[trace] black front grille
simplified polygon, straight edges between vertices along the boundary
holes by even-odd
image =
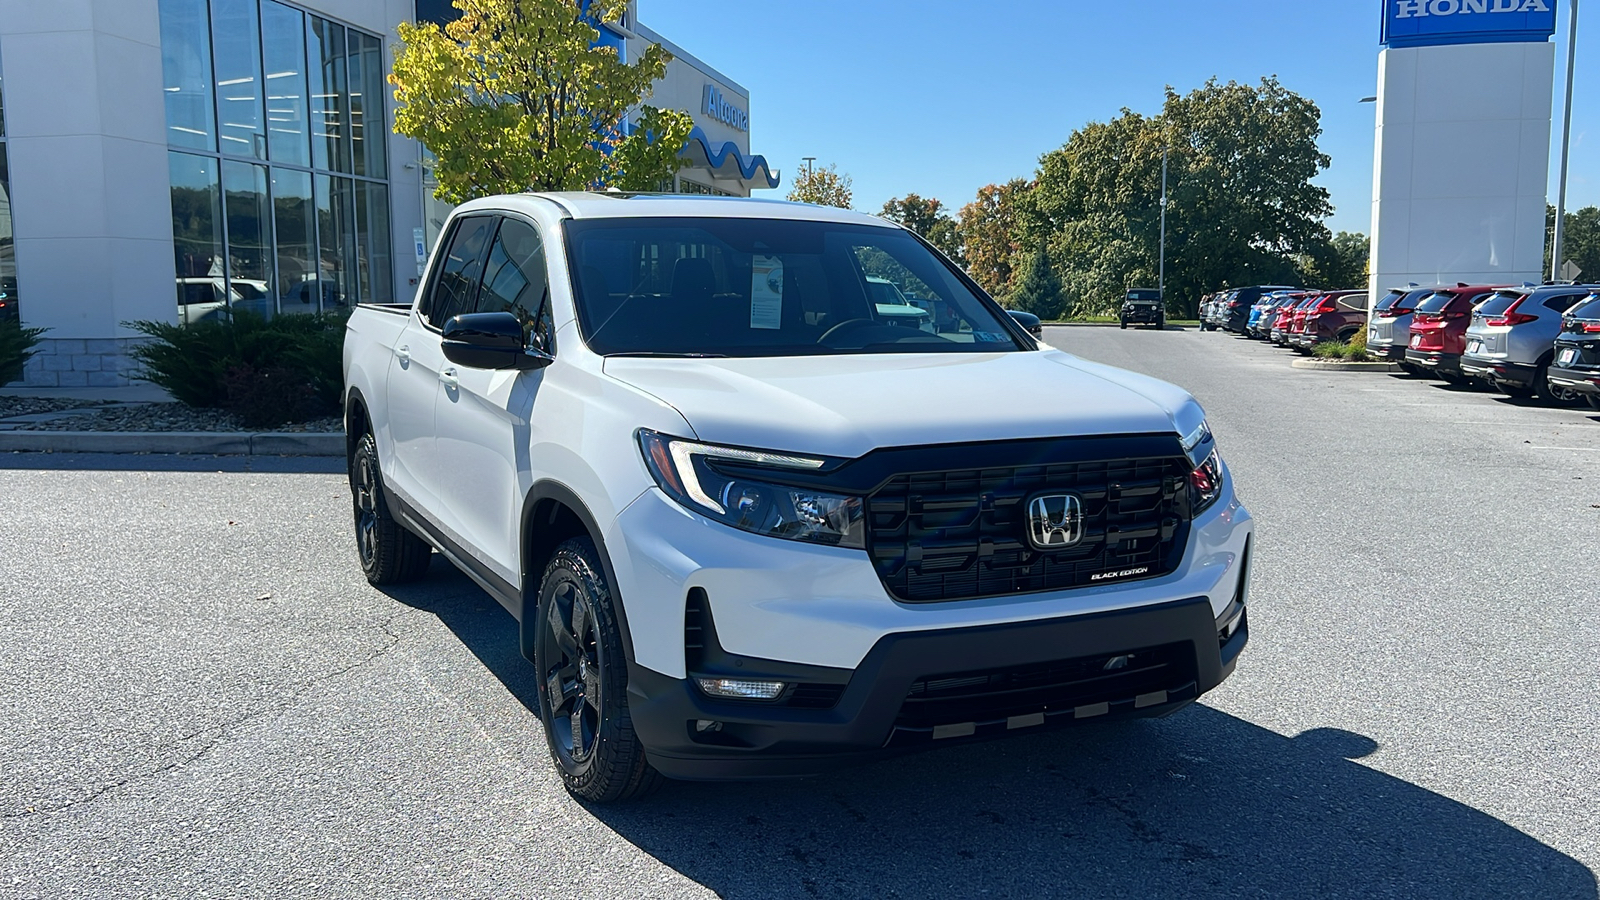
[[[1187,479],[1190,466],[1184,457],[1144,458],[907,474],[893,477],[867,498],[869,545],[873,562],[886,588],[901,601],[922,602],[977,598],[1074,587],[1107,580],[1124,581],[1170,573],[1178,564],[1187,534]],[[1028,503],[1034,496],[1058,492],[1076,495],[1081,500],[1084,523],[1082,541],[1062,550],[1036,551],[1028,538]]]
[[[928,676],[912,683],[896,721],[896,728],[923,729],[955,723],[996,721],[1036,713],[1069,713],[1081,706],[1134,700],[1137,696],[1179,689],[1196,680],[1194,652],[1189,643],[1177,643],[1121,653],[1092,656],[985,671]]]

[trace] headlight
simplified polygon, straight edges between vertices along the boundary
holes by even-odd
[[[1222,487],[1222,466],[1209,425],[1203,419],[1198,426],[1180,439],[1183,451],[1188,455],[1194,466],[1189,479],[1191,516],[1197,516],[1220,498]]]
[[[858,549],[865,548],[864,505],[861,498],[726,474],[715,467],[716,462],[813,472],[825,466],[824,460],[794,455],[717,446],[674,438],[640,429],[639,438],[643,458],[657,485],[677,502],[696,512],[741,530],[778,538]]]

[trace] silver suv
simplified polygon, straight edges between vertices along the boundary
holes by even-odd
[[[1554,284],[1501,289],[1478,307],[1467,330],[1465,350],[1461,360],[1463,375],[1483,379],[1494,388],[1512,396],[1524,397],[1533,396],[1546,403],[1574,403],[1582,398],[1569,388],[1552,388],[1546,377],[1553,358],[1553,342],[1562,329],[1562,314],[1597,290],[1595,285]]]
[[[1441,288],[1435,287],[1421,287],[1413,284],[1403,288],[1393,288],[1373,306],[1368,325],[1367,353],[1376,360],[1398,363],[1409,371],[1419,373],[1420,369],[1404,362],[1410,334],[1410,327],[1415,307],[1425,298]]]

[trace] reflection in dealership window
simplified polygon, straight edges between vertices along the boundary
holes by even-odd
[[[269,318],[274,312],[271,302],[272,263],[268,237],[271,224],[271,210],[267,202],[266,167],[230,160],[223,162],[224,203],[227,219],[229,284],[244,302],[244,308]]]
[[[19,318],[17,274],[14,251],[14,236],[12,224],[9,175],[4,112],[4,84],[0,81],[0,321]]]
[[[208,6],[206,0],[160,0],[160,24],[168,143],[173,147],[215,151],[211,48]]]
[[[169,159],[176,269],[178,281],[178,301],[183,319],[216,312],[225,299],[221,205],[217,161],[212,158],[171,151]],[[214,278],[216,286],[214,293],[193,286],[210,286]],[[191,311],[187,307],[197,304],[216,304]]]
[[[305,17],[303,13],[270,0],[262,3],[262,43],[264,55],[267,125],[270,156],[274,162],[305,167],[310,166],[306,68]]]

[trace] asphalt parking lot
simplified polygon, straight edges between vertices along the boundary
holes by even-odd
[[[1406,377],[1293,371],[1284,352],[1222,334],[1052,327],[1045,338],[1069,351],[1182,383],[1206,404],[1221,448],[1259,525],[1249,647],[1233,679],[1179,716],[947,749],[813,780],[739,785],[672,784],[642,804],[588,809],[569,799],[550,770],[510,617],[441,560],[425,583],[385,593],[367,586],[356,567],[340,461],[0,454],[0,896],[11,897],[975,897],[1596,897],[1600,857],[1600,553],[1600,414],[1539,408]]]

